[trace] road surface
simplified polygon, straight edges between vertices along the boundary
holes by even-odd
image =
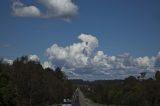
[[[85,100],[85,98],[83,94],[80,90],[80,89],[77,88],[73,96],[72,101],[72,106],[92,106],[88,104]]]

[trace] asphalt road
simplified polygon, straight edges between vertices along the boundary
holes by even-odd
[[[85,100],[85,98],[83,94],[80,90],[80,89],[77,88],[73,96],[72,101],[72,106],[92,106],[88,104]]]

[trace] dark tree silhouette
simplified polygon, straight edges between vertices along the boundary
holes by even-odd
[[[5,69],[4,66],[2,69],[2,64],[0,64],[0,106],[14,106],[14,103],[16,103],[16,106],[45,106],[62,103],[63,99],[66,98],[71,98],[73,92],[72,85],[65,75],[61,70],[61,68],[56,68],[56,70],[50,69],[51,68],[44,69],[40,63],[34,61],[30,61],[27,56],[23,56],[24,57],[17,58],[13,63],[13,65],[9,66],[10,65],[6,65]],[[7,72],[7,74],[3,74],[2,72]],[[15,99],[16,102],[11,102]],[[14,95],[14,97],[12,100],[12,95]],[[16,92],[11,92],[12,90]],[[11,90],[10,88],[11,85]],[[12,103],[13,105],[10,104]]]
[[[146,72],[141,72],[140,74],[142,79],[144,79],[146,75]]]
[[[155,75],[155,79],[158,81],[160,81],[160,71],[157,71]]]
[[[16,106],[16,101],[15,99],[16,95],[14,91],[15,90],[11,88],[13,87],[10,85],[10,79],[6,72],[8,71],[9,67],[10,66],[4,63],[3,64],[1,60],[0,62],[0,106]]]

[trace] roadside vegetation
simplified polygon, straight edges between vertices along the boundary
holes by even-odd
[[[50,106],[50,105],[62,103],[63,99],[66,98],[71,98],[73,91],[72,83],[70,82],[60,68],[56,68],[55,70],[49,68],[45,69],[42,66],[39,62],[29,61],[28,57],[24,56],[25,57],[18,58],[14,61],[12,65],[5,63],[1,60],[0,63],[0,106]]]
[[[94,104],[95,106],[112,105],[118,105],[141,106],[159,106],[160,102],[160,73],[158,70],[155,74],[155,77],[147,79],[145,77],[146,73],[140,73],[140,76],[138,77],[131,76],[123,80],[107,80],[95,81],[89,82],[91,81],[75,80],[68,80],[67,76],[63,72],[58,66],[55,70],[48,68],[44,69],[39,62],[31,61],[25,55],[24,57],[18,58],[14,61],[12,65],[5,63],[1,60],[0,63],[0,106],[50,106],[54,104],[61,104],[63,101],[63,99],[71,99],[74,91],[76,87],[80,88],[84,94],[87,99],[85,100],[90,104]]]
[[[159,106],[160,102],[160,72],[158,71],[157,71],[154,79],[150,78],[148,79],[144,79],[145,75],[145,73],[141,73],[141,77],[135,78],[137,77],[131,76],[123,80],[119,80],[103,81],[95,81],[88,84],[86,85],[88,86],[81,86],[81,89],[86,96],[88,98],[92,100],[93,102],[102,104],[107,105],[115,105],[140,106]]]

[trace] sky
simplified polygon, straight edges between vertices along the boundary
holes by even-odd
[[[101,1],[95,0],[34,0],[30,1],[26,0],[1,0],[0,7],[0,57],[9,60],[13,60],[18,57],[25,55],[29,55],[31,60],[40,61],[44,67],[49,67],[54,68],[58,66],[62,68],[69,78],[80,78],[92,80],[97,79],[109,79],[124,78],[130,75],[137,75],[141,72],[153,73],[159,68],[160,48],[160,0],[99,0]]]

